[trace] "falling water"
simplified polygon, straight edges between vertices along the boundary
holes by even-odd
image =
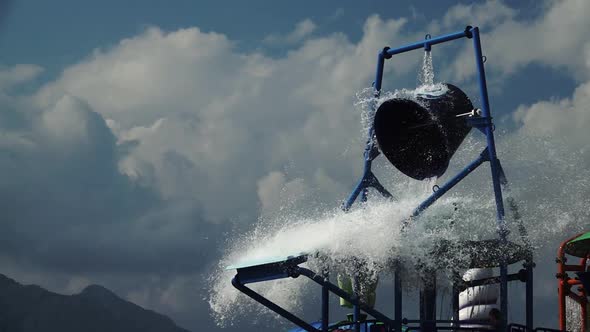
[[[434,85],[434,71],[431,51],[425,51],[423,59],[422,66],[419,73],[419,82],[421,86],[427,86]]]

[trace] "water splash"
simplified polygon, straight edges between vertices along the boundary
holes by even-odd
[[[232,287],[230,281],[236,271],[225,271],[226,266],[239,262],[263,258],[267,255],[290,255],[302,252],[318,252],[333,258],[331,269],[346,272],[348,266],[337,262],[344,262],[352,256],[364,260],[374,276],[388,272],[387,266],[393,256],[411,262],[420,260],[427,264],[443,263],[449,266],[460,266],[463,258],[459,255],[440,258],[431,256],[432,244],[440,240],[474,240],[496,238],[495,204],[491,192],[489,168],[484,165],[460,185],[430,208],[418,219],[413,220],[410,227],[401,237],[399,224],[405,220],[415,206],[431,193],[433,182],[422,182],[404,178],[393,171],[381,179],[386,187],[395,195],[396,200],[392,202],[371,198],[367,204],[345,213],[337,209],[306,215],[283,214],[259,223],[249,234],[232,237],[223,259],[209,282],[211,287],[209,302],[214,316],[220,324],[229,324],[240,317],[268,317],[268,312]],[[548,140],[531,136],[527,131],[518,131],[508,134],[497,131],[497,144],[508,178],[512,183],[512,195],[520,207],[520,212],[536,252],[538,285],[545,288],[554,282],[552,258],[556,247],[565,234],[573,234],[586,229],[590,215],[590,155],[565,149],[568,144],[557,139]],[[255,289],[286,308],[299,312],[313,287],[303,277],[251,285]],[[476,133],[468,137],[455,156],[446,176],[454,176],[460,167],[472,160],[484,149],[485,141]],[[517,226],[508,211],[507,221],[511,231],[511,240],[519,243]],[[319,258],[312,258],[307,265],[317,271],[326,263]],[[407,274],[415,273],[408,269]]]
[[[400,226],[422,200],[430,194],[435,180],[420,182],[393,175],[383,183],[397,197],[394,202],[371,199],[368,203],[348,213],[336,209],[306,216],[287,214],[276,216],[271,220],[260,221],[249,234],[233,237],[222,260],[209,281],[211,290],[209,301],[213,314],[219,324],[226,325],[241,317],[265,317],[269,312],[234,289],[229,282],[236,271],[224,270],[227,265],[276,256],[287,256],[304,252],[321,254],[311,258],[307,265],[318,271],[329,264],[332,271],[351,272],[347,261],[351,258],[362,260],[373,278],[388,271],[388,265],[393,258],[409,262],[420,261],[420,265],[444,265],[460,267],[464,257],[458,253],[444,257],[432,255],[433,244],[441,240],[476,240],[496,238],[495,204],[489,181],[489,169],[482,167],[449,194],[441,199],[419,218],[414,220],[402,236]],[[538,253],[553,252],[555,240],[568,234],[583,230],[587,223],[579,221],[590,219],[590,170],[590,157],[564,149],[566,143],[534,137],[522,130],[507,134],[497,132],[497,146],[507,174],[514,182],[511,194],[520,205],[520,211],[531,241]],[[372,124],[375,111],[382,102],[391,98],[407,98],[419,102],[417,94],[444,90],[447,86],[435,82],[431,54],[426,52],[419,78],[420,86],[415,89],[404,89],[382,93],[377,99],[372,88],[358,92],[355,107],[362,113],[362,133],[365,138]],[[300,312],[311,286],[305,278],[267,282],[263,285],[253,284],[252,288],[289,310]],[[459,165],[464,165],[473,160],[484,147],[483,143],[469,136],[454,157],[446,176],[456,174]],[[509,213],[506,219],[513,235],[518,234],[517,226]],[[408,264],[406,281],[414,279],[412,264]],[[544,282],[553,282],[551,272]],[[515,235],[511,241],[518,241]]]
[[[420,261],[422,267],[454,264],[460,265],[461,258],[432,256],[437,240],[480,239],[494,233],[494,222],[480,223],[491,203],[473,196],[447,197],[426,213],[401,235],[401,223],[405,221],[420,201],[430,194],[431,183],[426,186],[421,182],[406,182],[399,185],[396,192],[401,194],[395,202],[379,200],[374,200],[362,207],[346,213],[338,209],[322,215],[297,220],[285,215],[272,223],[261,223],[250,233],[239,240],[229,249],[216,274],[210,281],[212,285],[210,305],[217,320],[223,324],[230,324],[235,317],[246,314],[250,317],[265,312],[258,306],[251,306],[249,300],[232,287],[229,281],[235,272],[223,269],[230,264],[255,261],[273,256],[287,256],[305,252],[319,254],[311,257],[307,264],[318,271],[329,264],[331,272],[338,271],[348,274],[354,273],[350,260],[362,261],[368,277],[374,279],[387,270],[394,258],[414,262]],[[252,285],[254,289],[271,298],[280,305],[297,312],[304,297],[308,284],[302,277],[295,280],[283,280],[267,282],[261,287],[256,284]],[[469,232],[457,231],[453,224],[468,228]],[[407,287],[413,287],[412,278],[403,278],[408,281]],[[493,213],[487,213],[487,217],[493,220]],[[409,275],[416,273],[409,269],[405,272]]]

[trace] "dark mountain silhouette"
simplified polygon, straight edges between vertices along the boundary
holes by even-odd
[[[81,293],[69,296],[53,293],[35,285],[22,285],[0,273],[0,332],[102,332],[106,331],[115,332],[189,332],[179,327],[169,318],[153,311],[144,309],[139,306],[120,298],[112,292],[102,286],[94,285],[88,286]]]

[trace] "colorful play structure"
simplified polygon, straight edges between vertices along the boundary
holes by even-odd
[[[417,278],[421,284],[419,294],[419,318],[403,317],[402,262],[392,261],[394,313],[387,314],[378,310],[363,296],[357,292],[362,281],[356,275],[348,276],[351,287],[344,287],[342,282],[334,283],[335,278],[325,271],[318,273],[300,265],[309,258],[305,254],[266,261],[229,267],[238,271],[231,282],[236,289],[298,326],[293,331],[325,332],[334,331],[376,332],[381,331],[558,331],[545,328],[535,328],[533,324],[533,253],[513,199],[502,197],[508,183],[496,151],[492,118],[489,104],[479,28],[468,26],[461,31],[437,37],[426,36],[424,40],[397,48],[384,47],[378,54],[376,76],[373,84],[375,100],[373,124],[369,130],[364,155],[364,167],[362,178],[343,205],[345,211],[349,210],[358,198],[366,202],[370,188],[391,199],[392,194],[381,184],[371,169],[373,160],[382,154],[402,173],[417,180],[442,176],[447,169],[452,156],[473,128],[485,136],[486,146],[475,159],[444,184],[434,187],[431,195],[415,208],[406,225],[416,222],[419,215],[481,165],[489,162],[496,209],[497,238],[480,241],[463,241],[459,243],[441,243],[437,255],[452,254],[455,248],[462,248],[464,253],[469,253],[467,273],[453,271],[451,316],[446,319],[437,319],[437,270],[450,268],[443,266],[424,270]],[[438,90],[425,91],[417,94],[414,99],[394,98],[377,105],[382,87],[385,61],[399,54],[421,49],[429,53],[434,45],[461,39],[471,39],[479,85],[479,105],[475,108],[465,93],[455,86],[447,83]],[[558,251],[559,309],[560,330],[572,330],[577,321],[579,331],[588,331],[588,294],[584,289],[590,289],[590,280],[587,263],[590,253],[590,233],[584,233],[564,242]],[[321,321],[313,323],[308,322],[249,288],[247,284],[285,278],[308,277],[321,287]],[[512,282],[524,283],[525,310],[522,325],[508,321],[509,303],[508,284]],[[330,323],[330,292],[352,306],[353,313],[349,319],[338,323]],[[518,243],[510,241],[505,212],[505,202],[511,211],[519,233]],[[579,264],[567,264],[568,255],[580,258]],[[509,266],[521,265],[517,272],[509,274]]]
[[[558,280],[559,318],[559,326],[560,330],[578,331],[590,331],[590,306],[588,306],[588,298],[590,295],[590,268],[588,265],[590,257],[590,232],[586,232],[575,236],[562,242],[557,252],[557,256],[556,260],[558,267],[556,276]],[[578,264],[568,264],[568,259],[578,259]]]

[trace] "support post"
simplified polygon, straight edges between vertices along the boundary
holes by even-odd
[[[357,300],[356,303],[353,303],[353,314],[354,328],[355,332],[360,332],[360,307],[358,301],[360,301],[360,299],[359,290],[360,290],[358,277],[354,276],[352,279],[353,287],[353,297]]]
[[[533,272],[534,264],[532,259],[528,259],[525,263],[525,267],[527,276],[526,285],[525,295],[526,305],[526,324],[527,332],[533,332],[533,307],[534,303],[533,294]]]
[[[329,290],[326,285],[322,285],[322,332],[328,332],[329,326]],[[329,273],[325,271],[324,276],[325,280],[329,282]]]
[[[456,331],[459,327],[459,293],[460,293],[458,285],[458,280],[460,277],[459,275],[455,275],[454,277],[452,289],[452,301],[453,323],[453,327],[455,327],[454,331]]]
[[[359,195],[361,196],[361,202],[367,202],[368,187],[373,187],[382,194],[385,198],[391,198],[392,196],[380,183],[371,170],[372,162],[380,153],[374,142],[374,129],[372,124],[368,131],[366,146],[363,154],[364,158],[363,174],[361,179],[355,188],[344,203],[343,202],[342,208],[344,211],[348,211],[354,203]],[[385,59],[391,58],[391,55],[386,54],[390,47],[385,47],[378,55],[376,74],[375,80],[373,84],[374,88],[374,96],[375,100],[379,97],[380,93],[383,75]],[[371,106],[375,112],[376,102],[373,102]]]
[[[497,231],[500,239],[501,245],[506,245],[508,232],[505,221],[505,214],[502,195],[500,176],[499,162],[497,157],[493,132],[493,124],[488,124],[484,130],[486,135],[491,171],[497,214]],[[475,54],[475,59],[478,75],[482,108],[482,116],[491,119],[484,64],[479,33],[479,29],[476,27],[471,29]],[[507,287],[507,276],[508,272],[506,256],[502,254],[500,265],[500,304],[501,318],[500,331],[506,331],[507,325],[508,304]]]
[[[422,288],[420,291],[420,331],[425,332],[435,332],[436,330],[436,275],[434,270],[429,269],[424,271],[423,270],[422,284]]]
[[[395,265],[394,280],[394,314],[395,324],[394,328],[396,332],[401,332],[402,326],[402,294],[401,275],[400,271],[399,262]]]
[[[306,331],[311,332],[320,332],[320,331],[308,323],[296,316],[249,288],[242,284],[236,275],[232,280],[232,285],[246,295],[288,320],[300,327]]]

